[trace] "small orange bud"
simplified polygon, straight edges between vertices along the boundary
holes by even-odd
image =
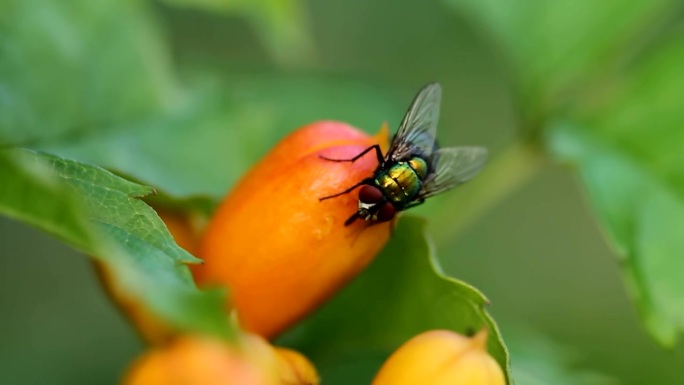
[[[283,384],[302,384],[312,385],[320,383],[316,369],[308,359],[300,353],[290,349],[276,347],[275,350],[281,363],[280,378]]]
[[[364,268],[380,250],[389,238],[390,222],[369,226],[361,220],[346,228],[343,222],[357,210],[357,192],[324,201],[318,199],[337,193],[372,175],[379,162],[372,152],[354,162],[334,162],[320,158],[350,159],[373,144],[387,145],[388,137],[386,126],[375,139],[346,124],[335,122],[317,122],[301,128],[284,139],[238,183],[230,194],[221,204],[208,226],[200,246],[200,256],[206,263],[192,269],[199,284],[216,284],[230,287],[230,305],[236,309],[241,325],[247,330],[272,338],[312,311]]]
[[[487,331],[484,329],[471,338],[446,330],[436,330],[423,333],[411,339],[394,352],[385,363],[374,380],[372,385],[411,385],[415,384],[450,385],[505,385],[506,381],[502,370],[496,361],[486,351]]]
[[[194,336],[186,336],[178,339],[166,346],[152,350],[144,355],[135,362],[123,381],[123,385],[315,385],[319,383],[317,374],[313,366],[304,356],[289,350],[271,347],[263,338],[253,335],[242,335],[235,345],[212,339]]]

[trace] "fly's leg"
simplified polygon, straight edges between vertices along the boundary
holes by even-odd
[[[319,201],[321,201],[333,198],[350,193],[352,191],[358,187],[365,184],[373,184],[373,179],[371,178],[367,178],[345,190],[341,192],[331,195],[319,198]]]
[[[355,222],[360,216],[359,216],[358,212],[356,212],[346,220],[344,224],[346,226],[348,226]]]
[[[348,159],[335,159],[329,158],[319,155],[319,157],[325,160],[336,162],[354,162],[372,150],[375,150],[376,156],[380,165],[384,162],[384,158],[382,152],[379,145],[375,143],[375,145],[369,147],[357,155],[352,158]]]
[[[362,232],[371,227],[381,224],[386,222],[367,221],[363,221],[364,225],[357,231],[353,235],[354,239],[352,240],[352,246],[360,236]],[[354,213],[345,223],[345,227],[346,226],[350,225],[356,221],[359,217],[358,213]],[[396,226],[396,218],[391,220],[389,224],[389,232],[390,238],[392,237],[394,230]]]

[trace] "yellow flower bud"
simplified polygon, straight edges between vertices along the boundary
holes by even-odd
[[[503,371],[498,364],[488,353],[486,348],[487,336],[487,330],[483,329],[472,338],[460,335],[451,331],[443,330],[428,331],[413,338],[400,347],[385,363],[373,381],[373,385],[409,385],[420,384],[443,385],[506,385]]]

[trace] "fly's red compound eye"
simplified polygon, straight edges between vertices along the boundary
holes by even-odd
[[[368,185],[364,185],[359,191],[359,201],[366,204],[376,204],[380,202],[385,198],[381,190],[374,186]]]
[[[396,213],[396,209],[395,209],[394,205],[389,202],[385,202],[380,208],[377,214],[377,220],[380,222],[385,222],[390,220],[393,219]]]

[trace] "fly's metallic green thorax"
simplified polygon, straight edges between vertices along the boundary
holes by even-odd
[[[406,204],[414,199],[422,187],[423,181],[427,174],[428,167],[425,160],[417,156],[405,161],[398,162],[386,170],[380,168],[375,177],[375,183],[389,200],[395,203],[402,205]]]
[[[409,166],[413,169],[421,180],[424,180],[427,175],[428,171],[428,166],[426,161],[422,157],[415,156],[408,161]]]

